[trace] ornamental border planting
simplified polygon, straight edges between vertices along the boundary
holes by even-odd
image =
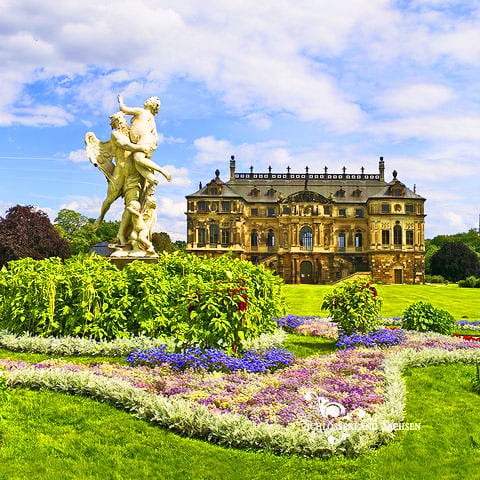
[[[407,349],[393,354],[385,360],[384,367],[386,387],[385,400],[372,415],[366,415],[363,421],[369,425],[370,429],[358,429],[344,433],[337,441],[331,442],[332,434],[328,431],[310,431],[297,426],[293,427],[262,423],[256,424],[242,416],[230,413],[218,414],[209,411],[201,405],[180,399],[161,397],[134,387],[123,380],[102,378],[91,373],[66,371],[60,368],[42,369],[27,368],[9,371],[7,375],[8,386],[34,389],[45,388],[52,390],[89,396],[96,399],[109,402],[137,416],[189,437],[201,438],[221,445],[240,448],[269,450],[276,453],[326,457],[336,454],[358,455],[393,438],[394,430],[384,426],[398,424],[403,420],[405,404],[406,388],[401,374],[406,368],[455,363],[473,364],[480,361],[480,350],[459,350],[451,351],[435,348],[418,351]]]

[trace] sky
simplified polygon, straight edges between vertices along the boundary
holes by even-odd
[[[109,115],[118,110],[117,93],[123,94],[127,105],[141,106],[147,97],[158,94],[163,105],[156,119],[161,141],[153,159],[169,171],[174,179],[169,185],[161,179],[156,193],[159,202],[157,230],[168,232],[174,240],[186,238],[185,196],[212,179],[218,167],[224,180],[228,180],[230,154],[236,157],[238,171],[266,171],[271,164],[273,171],[299,171],[322,172],[325,165],[333,172],[357,173],[363,165],[367,173],[377,173],[379,155],[385,158],[387,181],[396,169],[400,180],[426,198],[426,237],[477,228],[480,209],[480,1],[444,0],[389,1],[385,0],[118,0],[114,1],[0,0],[0,215],[14,204],[33,205],[46,211],[53,220],[60,209],[69,208],[95,218],[106,192],[106,178],[85,159],[84,134],[91,130],[104,142],[110,137]],[[122,210],[121,199],[115,203],[106,219],[118,219]]]

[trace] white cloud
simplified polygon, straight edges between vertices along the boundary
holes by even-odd
[[[392,136],[396,138],[405,139],[415,138],[420,139],[451,141],[473,141],[480,140],[480,115],[474,114],[457,115],[447,114],[442,115],[438,114],[430,115],[419,115],[392,120],[374,124],[366,127],[367,132],[378,134],[384,134]]]
[[[167,183],[163,180],[160,181],[159,187],[162,188],[167,186],[186,187],[190,186],[192,182],[191,181],[188,176],[190,171],[184,167],[178,167],[171,165],[165,165],[161,166],[172,176],[171,182]],[[159,178],[163,179],[163,177]]]
[[[68,155],[68,159],[74,162],[75,163],[79,163],[88,162],[88,158],[87,158],[85,149],[76,149],[78,150],[71,151]]]
[[[81,213],[89,217],[94,217],[98,216],[104,198],[97,197],[79,196],[75,196],[60,205],[59,210],[64,209],[70,209]],[[112,206],[108,214],[108,218],[117,220],[120,219],[122,208],[122,203],[117,200]]]
[[[261,113],[253,113],[251,114],[250,114],[245,117],[247,121],[258,129],[264,131],[262,130],[267,130],[271,127],[272,123],[271,119],[267,116]]]
[[[261,168],[266,168],[269,164],[273,167],[285,167],[292,159],[285,141],[274,140],[254,143],[245,143],[234,145],[227,140],[217,139],[213,136],[197,138],[193,143],[197,151],[195,158],[199,165],[206,165],[210,164],[219,166],[225,164],[229,160],[231,155],[234,154],[237,160],[237,166],[245,168],[252,164],[256,169]]]
[[[446,86],[433,84],[415,84],[401,87],[384,93],[380,98],[380,104],[386,109],[395,113],[408,113],[434,110],[443,105],[449,102],[455,98],[454,92]]]

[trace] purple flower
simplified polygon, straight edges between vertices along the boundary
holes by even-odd
[[[251,373],[262,373],[274,371],[278,369],[286,367],[292,363],[294,358],[293,354],[282,348],[272,348],[264,352],[260,353],[254,350],[249,350],[245,352],[239,357],[229,355],[221,350],[211,349],[190,348],[180,353],[170,353],[166,351],[166,347],[163,345],[157,348],[146,350],[136,350],[129,354],[126,361],[133,366],[143,365],[150,366],[156,366],[164,364],[170,365],[175,370],[184,370],[188,369],[225,372],[244,371]]]
[[[387,329],[379,329],[379,330],[363,334],[354,333],[350,335],[341,335],[337,341],[336,346],[343,349],[350,349],[358,347],[387,347],[400,344],[405,341],[405,332],[400,329],[393,330]]]

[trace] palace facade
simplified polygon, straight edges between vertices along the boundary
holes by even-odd
[[[375,281],[387,283],[424,283],[424,199],[399,180],[395,170],[391,181],[385,181],[385,161],[380,157],[378,174],[365,173],[363,166],[360,173],[352,174],[345,172],[333,174],[325,167],[323,173],[310,173],[307,166],[304,173],[292,173],[290,167],[283,173],[273,173],[270,166],[267,173],[255,173],[253,167],[246,173],[236,173],[235,160],[232,155],[230,162],[230,179],[223,182],[217,169],[212,180],[187,197],[187,250],[200,255],[216,255],[231,252],[240,257],[273,269],[288,283],[332,283],[357,272],[370,272]]]

